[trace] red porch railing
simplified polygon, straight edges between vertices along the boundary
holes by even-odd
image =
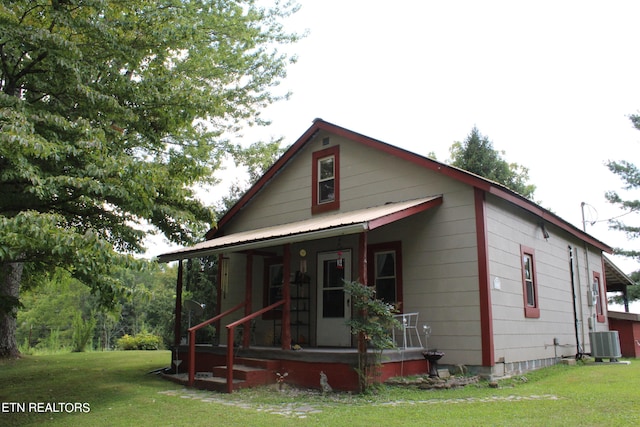
[[[225,326],[228,330],[227,343],[227,371],[226,375],[227,387],[227,393],[233,393],[233,382],[234,338],[236,326],[242,325],[247,322],[259,316],[284,304],[285,300],[283,299],[269,306],[265,307]],[[232,308],[208,320],[188,329],[189,337],[189,360],[188,385],[193,386],[195,379],[195,337],[196,331],[221,319],[245,306],[245,301]]]
[[[227,335],[227,371],[226,375],[227,387],[227,393],[233,393],[233,371],[234,349],[233,343],[235,327],[243,324],[259,316],[284,304],[285,300],[283,299],[269,306],[265,307],[226,326],[228,330]]]
[[[188,381],[188,386],[193,386],[195,379],[195,341],[196,331],[215,322],[232,313],[244,307],[246,303],[242,302],[234,307],[210,319],[192,327],[188,329],[189,337],[189,358]]]

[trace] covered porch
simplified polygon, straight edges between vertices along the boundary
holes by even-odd
[[[356,372],[358,347],[364,344],[352,334],[346,322],[351,318],[352,305],[349,296],[344,290],[343,281],[356,280],[365,284],[375,285],[369,280],[377,263],[385,263],[389,275],[381,279],[394,280],[399,253],[386,249],[394,244],[379,248],[377,234],[387,226],[442,204],[442,196],[434,196],[343,213],[330,214],[297,222],[220,236],[191,247],[159,256],[161,262],[179,261],[179,271],[176,288],[174,360],[182,360],[171,378],[186,385],[219,389],[218,381],[223,383],[224,391],[231,392],[236,388],[250,385],[251,381],[240,383],[258,370],[267,371],[271,382],[276,382],[278,375],[285,375],[289,382],[308,387],[319,387],[319,372],[324,372],[333,388],[354,391],[358,384]],[[217,256],[216,316],[182,331],[183,259]],[[422,354],[423,348],[402,342],[400,349],[386,351],[383,358],[384,364],[380,379],[426,372],[428,367]],[[209,325],[215,326],[218,343],[197,344],[196,332]],[[390,301],[402,301],[402,296],[394,289],[381,287]],[[237,366],[243,366],[244,374]]]

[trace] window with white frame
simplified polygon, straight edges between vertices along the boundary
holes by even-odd
[[[540,318],[540,310],[538,304],[538,287],[535,260],[535,254],[533,249],[521,245],[522,278],[523,286],[523,294],[525,317],[532,318]]]
[[[396,255],[395,251],[382,251],[375,253],[375,277],[376,297],[388,303],[393,303],[397,302],[396,289],[397,278],[396,273]]]
[[[313,153],[312,160],[312,212],[313,214],[340,209],[340,165],[339,146],[337,145]]]
[[[599,272],[593,272],[593,285],[592,283],[593,288],[592,290],[594,294],[595,303],[596,309],[596,318],[599,323],[604,323],[605,321],[604,307],[603,303],[603,299],[601,291],[601,277]]]
[[[394,305],[402,311],[403,298],[402,275],[402,254],[400,241],[393,241],[369,245],[367,249],[368,257],[367,263],[368,267],[368,281],[369,285],[375,287],[377,298]]]
[[[335,157],[334,155],[317,160],[319,164],[318,169],[318,204],[333,202],[335,199]]]

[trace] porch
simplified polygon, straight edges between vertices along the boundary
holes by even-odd
[[[353,337],[348,323],[352,315],[353,302],[344,288],[344,282],[354,280],[376,287],[377,295],[390,303],[402,304],[401,243],[398,230],[390,229],[408,218],[442,204],[441,195],[389,204],[346,213],[339,213],[282,225],[221,236],[189,248],[162,255],[160,261],[179,261],[175,314],[175,360],[183,361],[178,368],[183,374],[170,377],[191,386],[218,389],[223,386],[228,393],[238,388],[277,381],[277,374],[287,375],[286,381],[303,387],[318,387],[320,372],[325,373],[331,386],[338,390],[356,390],[359,383],[356,373],[358,350],[365,345],[364,337]],[[183,259],[217,255],[216,316],[188,329],[188,338],[182,326]],[[421,346],[412,351],[408,350],[385,352],[380,380],[395,376],[428,372]],[[208,326],[215,327],[217,342],[225,346],[197,345],[196,331]],[[405,227],[404,234],[410,234],[412,227]]]
[[[255,346],[255,347],[236,349],[232,368],[233,376],[231,391],[263,385],[275,384],[280,380],[287,384],[306,388],[321,389],[320,372],[324,372],[330,385],[334,390],[345,391],[357,391],[358,379],[355,369],[358,364],[358,350],[353,348],[306,348],[296,351],[270,347]],[[227,371],[227,346],[217,346],[198,344],[195,348],[195,357],[193,387],[224,392],[229,392],[226,375]],[[380,375],[375,380],[382,381],[392,377],[424,374],[429,371],[429,367],[423,355],[425,349],[418,347],[413,348],[384,350],[382,354]],[[171,370],[163,374],[164,378],[189,387],[189,345],[180,345],[173,353],[173,359],[182,361],[177,365],[172,361]],[[372,351],[369,357],[375,357]]]

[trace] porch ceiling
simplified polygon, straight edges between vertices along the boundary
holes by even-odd
[[[252,230],[235,233],[211,239],[193,246],[176,250],[158,256],[158,262],[168,262],[181,259],[208,256],[227,251],[234,251],[263,248],[280,244],[291,243],[357,233],[377,228],[442,204],[442,195],[428,197],[400,202],[388,203],[384,205],[347,212],[343,212],[311,218],[306,220]]]

